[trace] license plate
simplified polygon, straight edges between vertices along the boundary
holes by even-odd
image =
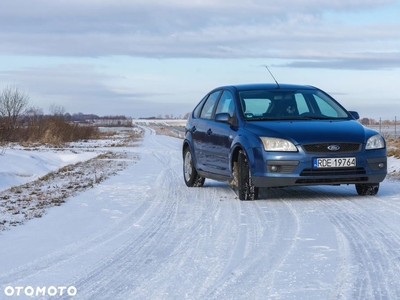
[[[342,158],[314,158],[313,161],[313,167],[316,168],[340,168],[355,167],[356,165],[356,158],[354,157],[346,157]]]

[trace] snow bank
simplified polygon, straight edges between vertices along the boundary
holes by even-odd
[[[0,191],[4,190],[11,187],[23,184],[41,177],[64,166],[87,160],[94,157],[99,153],[93,152],[85,152],[77,153],[69,150],[61,151],[57,151],[48,149],[38,150],[9,149],[0,156]]]
[[[395,173],[400,173],[400,159],[394,158],[396,157],[390,156],[392,157],[388,157],[388,174]]]

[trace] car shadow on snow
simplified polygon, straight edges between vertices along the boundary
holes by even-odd
[[[354,186],[300,186],[296,187],[268,188],[260,188],[258,200],[296,200],[305,201],[324,200],[328,200],[332,199],[337,200],[355,200],[360,198],[355,189]]]
[[[398,196],[398,191],[387,186],[381,186],[380,190],[376,196],[359,196],[356,191],[355,187],[352,183],[351,185],[329,186],[330,185],[310,186],[301,186],[272,188],[259,188],[259,196],[256,201],[264,200],[269,201],[278,201],[287,200],[304,201],[327,200],[353,200],[351,201],[396,196]],[[212,180],[207,180],[202,188],[220,190],[224,198],[238,199],[237,195],[234,190],[229,184]]]
[[[364,201],[369,199],[398,197],[398,188],[392,184],[387,185],[386,182],[383,182],[377,195],[373,196],[361,196],[357,194],[354,184],[335,186],[324,185],[314,186],[302,186],[278,188],[260,188],[259,193],[259,200],[299,200],[303,201],[326,200],[351,200],[353,201],[360,200]]]

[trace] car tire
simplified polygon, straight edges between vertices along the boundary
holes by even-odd
[[[191,152],[189,147],[186,147],[184,151],[183,158],[183,175],[185,183],[188,187],[202,187],[205,181],[205,178],[198,175],[197,171],[195,168]]]
[[[356,190],[358,194],[359,195],[364,196],[368,196],[368,195],[372,196],[377,194],[379,190],[379,183],[377,184],[355,184]]]
[[[239,151],[238,162],[238,177],[237,181],[238,195],[240,200],[256,200],[258,197],[258,187],[255,187],[252,181],[251,174],[247,157],[244,151]]]

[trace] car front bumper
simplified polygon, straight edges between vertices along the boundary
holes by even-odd
[[[258,148],[253,152],[255,164],[251,166],[252,170],[252,179],[255,186],[260,187],[278,187],[308,185],[335,185],[346,184],[369,183],[377,183],[381,182],[385,179],[387,172],[387,162],[386,149],[366,151],[351,153],[332,155],[312,154],[312,155],[300,152],[296,153],[268,152]],[[357,162],[356,167],[330,168],[317,168],[313,167],[313,158],[321,158],[344,157],[355,157]]]

